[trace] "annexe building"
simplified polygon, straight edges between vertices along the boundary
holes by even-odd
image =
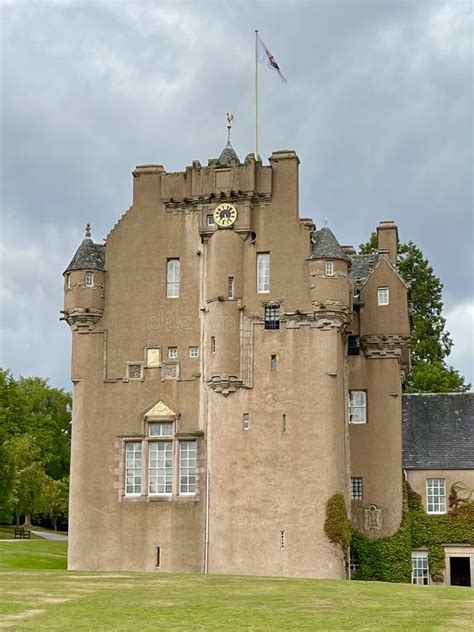
[[[69,569],[79,570],[177,571],[338,578],[347,576],[343,556],[324,533],[325,503],[335,492],[343,492],[353,523],[370,538],[396,533],[402,517],[402,382],[409,367],[409,289],[397,271],[397,225],[385,220],[378,225],[378,251],[358,256],[352,247],[340,245],[327,225],[317,230],[312,220],[298,217],[298,155],[287,150],[273,152],[268,166],[250,155],[241,163],[229,142],[219,158],[202,167],[196,160],[181,173],[167,173],[161,165],[139,166],[133,173],[133,204],[108,235],[105,245],[93,243],[89,230],[65,273],[64,318],[71,327],[73,399]]]

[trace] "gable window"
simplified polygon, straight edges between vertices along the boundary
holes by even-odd
[[[196,441],[180,441],[180,494],[185,495],[194,495],[196,492]]]
[[[264,330],[280,330],[280,305],[275,304],[265,306],[264,311]]]
[[[257,253],[257,293],[270,293],[270,253]]]
[[[166,437],[173,436],[174,433],[173,428],[173,423],[148,423],[148,433],[150,437],[160,437],[164,436]]]
[[[88,271],[87,273],[86,271],[85,282],[86,287],[92,288],[94,285],[94,283],[93,272]]]
[[[174,259],[167,259],[167,298],[178,298],[180,291],[180,260],[176,258]]]
[[[169,347],[168,350],[168,358],[171,359],[177,359],[178,355],[178,351],[177,347]]]
[[[325,268],[325,275],[328,276],[334,276],[334,262],[332,261],[326,261]]]
[[[382,288],[378,288],[378,305],[380,306],[384,306],[389,305],[389,288],[387,287],[380,287]]]
[[[189,357],[194,358],[198,358],[199,356],[199,347],[195,346],[190,346],[189,349]]]
[[[445,479],[427,479],[426,484],[426,496],[427,514],[446,514],[446,486]]]
[[[361,390],[350,390],[349,393],[349,423],[354,424],[363,424],[367,423],[367,415],[366,392]]]
[[[419,551],[417,552],[412,552],[412,584],[429,585],[428,552],[423,551]]]
[[[360,337],[357,335],[349,335],[348,338],[348,355],[351,356],[359,355],[360,353]]]
[[[142,442],[127,442],[125,449],[125,494],[128,496],[135,496],[141,494],[142,452]]]
[[[362,500],[363,496],[363,481],[362,477],[351,477],[351,500]]]
[[[227,295],[228,293],[228,298],[233,299],[234,297],[234,278],[233,276],[229,276],[228,279],[228,290]]]

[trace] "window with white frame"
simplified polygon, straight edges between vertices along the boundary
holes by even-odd
[[[125,494],[128,496],[135,496],[141,494],[142,465],[142,442],[127,442],[125,448]]]
[[[173,259],[167,259],[167,298],[178,298],[180,291],[180,261],[177,257]]]
[[[92,288],[94,285],[94,277],[93,272],[88,271],[87,273],[86,271],[85,282],[86,287]]]
[[[188,438],[178,440],[175,435],[175,426],[173,421],[151,421],[146,424],[146,437],[140,441],[125,440],[124,447],[125,472],[124,493],[125,497],[137,496],[146,497],[171,497],[195,495],[197,490],[197,440]]]
[[[179,484],[180,494],[185,495],[194,495],[196,492],[196,441],[180,441],[180,455]]]
[[[66,289],[71,289],[71,277],[70,273],[67,273],[66,276]]]
[[[362,477],[351,477],[351,500],[362,500],[363,496],[363,481]]]
[[[177,347],[169,347],[168,350],[168,358],[171,359],[176,359],[178,356],[178,351]]]
[[[328,276],[334,276],[334,262],[332,261],[326,261],[325,268],[325,275]]]
[[[349,393],[349,423],[354,424],[363,424],[367,423],[367,401],[366,392],[361,390],[351,390]]]
[[[426,498],[427,514],[446,514],[446,484],[445,479],[426,479]]]
[[[244,413],[243,416],[243,429],[244,431],[248,431],[250,427],[250,416],[248,413]]]
[[[213,214],[208,214],[206,220],[207,218],[207,226],[215,226],[215,220]]]
[[[270,293],[270,253],[257,253],[257,293]]]
[[[384,306],[389,305],[389,288],[387,287],[380,287],[382,288],[378,288],[378,305],[380,306]]]
[[[149,495],[171,495],[172,491],[173,459],[173,441],[164,441],[156,442],[149,442]]]
[[[412,552],[412,584],[428,585],[429,583],[428,552],[422,551]]]
[[[198,358],[199,356],[199,347],[197,346],[190,346],[189,349],[189,357],[192,358]]]

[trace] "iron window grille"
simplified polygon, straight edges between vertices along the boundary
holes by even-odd
[[[269,305],[265,306],[264,317],[264,330],[280,330],[280,305]]]

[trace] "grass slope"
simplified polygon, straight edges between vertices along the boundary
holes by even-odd
[[[33,541],[0,545],[0,609],[0,628],[28,630],[180,630],[184,631],[205,630],[225,631],[332,630],[397,630],[414,632],[472,630],[473,591],[463,588],[429,587],[379,583],[203,575],[174,575],[168,574],[67,572],[60,570],[33,570],[52,568],[55,564],[64,567],[66,542]]]

